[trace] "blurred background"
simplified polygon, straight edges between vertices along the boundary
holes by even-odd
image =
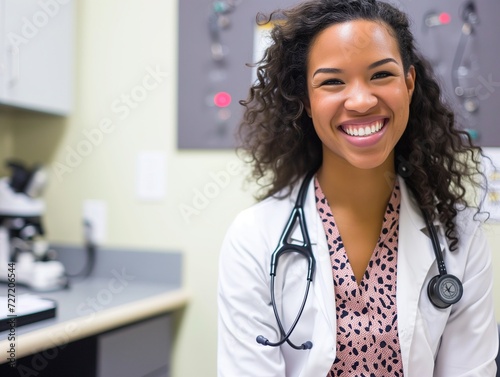
[[[241,111],[237,101],[245,97],[253,76],[252,70],[244,65],[260,57],[266,42],[266,29],[255,27],[255,13],[295,3],[291,0],[214,1],[198,0],[51,0],[29,1],[0,0],[0,177],[13,175],[7,161],[20,161],[28,167],[43,165],[47,183],[42,195],[44,235],[49,244],[76,246],[85,244],[84,218],[92,223],[93,241],[102,249],[127,250],[182,254],[181,285],[189,294],[189,301],[175,316],[170,376],[216,376],[218,254],[226,229],[239,211],[253,203],[254,185],[245,181],[248,169],[234,153],[234,133]],[[495,122],[499,115],[500,65],[498,50],[500,2],[495,0],[455,1],[408,1],[396,3],[411,14],[417,39],[440,75],[446,96],[455,104],[460,118],[473,137],[495,160],[500,141],[500,132]],[[487,229],[492,248],[496,274],[500,273],[500,228],[496,214],[500,199],[495,190],[497,175],[494,170],[490,175],[492,182],[487,204],[493,213]],[[496,294],[497,315],[500,315],[500,293]],[[500,292],[498,279],[494,290]]]

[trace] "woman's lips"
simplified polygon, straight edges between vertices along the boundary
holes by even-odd
[[[355,147],[364,148],[374,146],[384,135],[387,129],[388,118],[382,119],[383,118],[363,123],[359,122],[355,123],[345,123],[340,126],[341,133],[348,142]]]

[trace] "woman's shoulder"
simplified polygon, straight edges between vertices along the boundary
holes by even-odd
[[[458,234],[472,234],[476,233],[478,229],[482,227],[485,223],[489,215],[485,212],[482,212],[476,208],[472,207],[461,207],[457,209],[457,214],[455,219],[455,223],[457,227]]]
[[[264,227],[269,224],[278,222],[282,218],[288,218],[290,212],[294,204],[290,196],[284,196],[276,195],[264,199],[239,212],[233,221],[233,225],[238,225],[246,227],[248,230],[248,226],[257,227]]]
[[[292,192],[283,190],[275,195],[266,198],[240,211],[233,220],[227,231],[226,236],[230,238],[236,237],[244,239],[248,242],[258,242],[258,240],[266,242],[275,242],[283,230],[295,203],[295,188]]]
[[[292,209],[293,203],[289,197],[284,198],[270,197],[252,205],[238,213],[227,230],[222,245],[222,258],[225,262],[230,264],[230,261],[260,261],[258,264],[268,265],[268,258],[278,242],[280,236]]]
[[[462,235],[473,235],[481,228],[487,218],[487,213],[483,212],[472,206],[460,205],[455,207],[456,211],[456,215],[453,220],[456,227],[456,232],[459,237]],[[402,196],[410,209],[410,212],[417,213],[420,218],[421,216],[421,212],[414,196],[404,180],[400,179],[399,181],[402,193]],[[440,224],[441,226],[445,226],[445,224]],[[438,214],[435,215],[439,218]]]

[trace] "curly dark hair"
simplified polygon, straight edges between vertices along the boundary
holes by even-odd
[[[239,102],[246,108],[239,132],[242,143],[238,151],[243,151],[253,167],[251,177],[257,180],[265,192],[257,198],[262,199],[276,194],[287,187],[285,196],[289,194],[292,186],[307,172],[320,166],[322,161],[322,144],[315,131],[311,119],[305,112],[304,103],[307,99],[306,65],[310,44],[318,33],[333,24],[361,19],[384,23],[398,43],[405,73],[413,66],[416,72],[416,80],[410,108],[409,120],[405,131],[395,148],[395,171],[404,179],[422,210],[433,220],[437,218],[444,226],[451,250],[455,249],[458,242],[455,220],[458,211],[468,206],[474,206],[479,213],[479,204],[472,205],[466,201],[466,186],[481,187],[484,182],[480,167],[482,152],[479,147],[474,146],[468,134],[457,126],[452,108],[445,103],[440,88],[430,65],[416,49],[407,16],[390,4],[373,0],[310,0],[287,10],[276,11],[267,16],[259,15],[257,22],[263,24],[276,20],[271,33],[271,45],[267,49],[262,60],[257,63],[257,79],[250,89],[248,98]]]

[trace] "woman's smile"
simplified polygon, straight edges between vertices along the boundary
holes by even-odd
[[[369,136],[377,133],[381,131],[385,124],[385,119],[381,119],[372,122],[360,124],[354,123],[347,123],[340,126],[340,129],[350,136],[354,136],[359,137]]]

